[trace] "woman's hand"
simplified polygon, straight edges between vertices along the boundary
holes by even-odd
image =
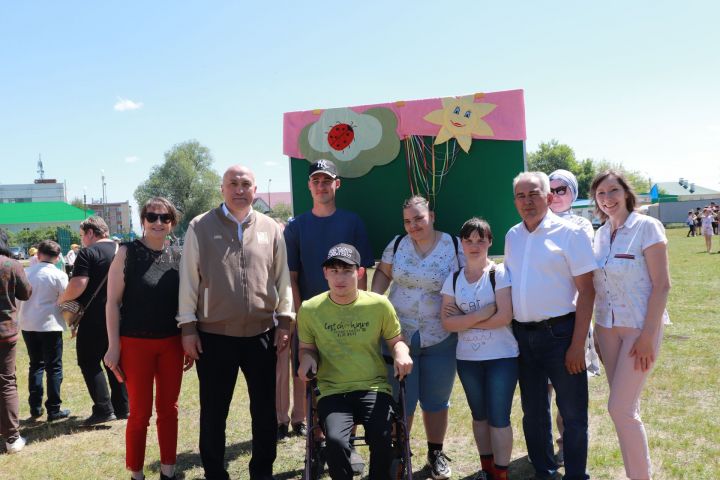
[[[464,313],[454,302],[452,303],[447,303],[443,308],[443,313],[447,316],[454,316],[463,315]]]
[[[108,349],[103,359],[104,364],[111,370],[118,365],[119,361],[120,353],[120,347],[115,345],[111,345]]]
[[[635,342],[629,353],[630,356],[635,358],[634,366],[635,370],[640,370],[644,372],[648,371],[652,366],[655,361],[654,345],[652,339],[644,333],[642,333]]]
[[[112,371],[119,383],[123,383],[125,379],[124,373],[120,367],[119,363],[120,353],[120,345],[111,345],[105,355],[103,360],[106,366]]]

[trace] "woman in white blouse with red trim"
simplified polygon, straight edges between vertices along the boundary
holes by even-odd
[[[591,184],[591,196],[596,204],[597,213],[605,223],[595,235],[594,249],[598,267],[594,274],[596,294],[595,303],[595,330],[610,387],[608,410],[616,428],[627,476],[631,479],[651,479],[651,467],[647,438],[639,411],[639,399],[646,380],[657,358],[664,324],[669,323],[666,306],[670,284],[666,236],[662,224],[654,218],[634,212],[636,197],[629,184],[619,172],[608,170],[597,175]]]

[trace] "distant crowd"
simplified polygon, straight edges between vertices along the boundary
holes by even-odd
[[[179,397],[184,372],[194,367],[199,381],[199,453],[207,480],[229,480],[225,465],[226,423],[238,374],[242,372],[248,390],[253,453],[247,467],[250,480],[272,480],[278,442],[292,433],[316,439],[322,446],[330,478],[348,480],[364,471],[366,463],[352,441],[355,425],[362,424],[369,447],[369,478],[389,480],[394,458],[392,422],[401,378],[406,386],[406,421],[410,430],[419,404],[428,447],[422,461],[434,480],[451,478],[451,461],[445,445],[451,393],[458,375],[470,409],[472,430],[479,456],[473,480],[508,480],[514,433],[510,421],[513,396],[519,383],[527,451],[537,479],[569,479],[588,479],[588,378],[605,373],[609,386],[608,413],[614,423],[627,478],[651,479],[650,451],[638,404],[645,383],[657,360],[667,318],[666,306],[670,284],[666,234],[659,220],[636,213],[636,195],[621,173],[610,170],[596,175],[589,191],[603,225],[595,232],[588,220],[571,213],[578,191],[577,179],[568,171],[520,173],[507,188],[522,221],[505,233],[504,263],[497,263],[488,256],[495,237],[487,220],[471,217],[451,235],[434,229],[436,214],[427,199],[414,195],[397,208],[405,232],[389,239],[377,266],[363,221],[357,214],[335,207],[341,179],[332,161],[322,159],[309,165],[308,185],[314,206],[283,225],[251,208],[258,187],[252,170],[236,164],[224,173],[221,189],[224,203],[190,221],[181,250],[167,241],[181,214],[168,199],[153,197],[140,210],[142,237],[130,242],[114,243],[102,218],[90,217],[80,224],[82,248],[74,244],[62,265],[60,246],[52,240],[41,241],[27,270],[9,256],[6,234],[0,233],[0,430],[8,453],[20,452],[27,444],[20,431],[15,362],[20,335],[29,354],[29,408],[33,420],[61,421],[71,415],[61,402],[63,335],[69,322],[92,408],[84,424],[90,426],[126,418],[125,465],[133,480],[143,479],[148,425],[154,409],[160,453],[160,480],[176,479]],[[322,432],[307,431],[306,380],[317,378],[316,413]],[[717,230],[717,205],[702,211],[701,233],[710,239]],[[697,233],[696,213],[688,212],[689,235]],[[550,400],[554,392],[558,413],[553,423]],[[559,427],[556,452],[552,425]],[[365,269],[376,267],[370,284]]]
[[[703,236],[705,240],[707,254],[712,252],[712,246],[713,236],[718,235],[718,222],[720,218],[720,206],[712,200],[709,204],[702,208],[698,207],[694,210],[688,211],[688,216],[686,222],[689,229],[686,237]]]

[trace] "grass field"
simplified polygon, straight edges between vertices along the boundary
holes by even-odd
[[[667,328],[659,362],[644,391],[642,411],[649,438],[656,479],[693,479],[712,480],[720,478],[720,318],[720,254],[706,254],[703,238],[685,238],[685,229],[668,230],[673,285],[668,308],[674,324]],[[55,424],[22,421],[22,433],[30,443],[17,455],[0,455],[0,479],[101,479],[130,478],[124,467],[124,421],[116,421],[104,427],[82,428],[79,422],[90,413],[90,402],[76,362],[73,340],[65,339],[65,357],[64,406],[73,410],[73,418]],[[605,408],[608,392],[605,376],[590,380],[590,431],[589,470],[593,479],[625,479],[614,429]],[[451,423],[445,443],[447,453],[452,459],[453,479],[466,479],[479,469],[479,459],[472,439],[471,419],[460,384],[456,382],[450,416]],[[180,406],[181,411],[178,467],[186,479],[203,478],[197,446],[199,413],[196,376],[194,370],[185,374]],[[247,468],[250,452],[250,427],[245,386],[240,379],[228,420],[226,454],[229,472],[234,479],[248,478]],[[304,441],[293,437],[279,445],[275,471],[278,479],[299,478],[303,467]],[[513,479],[525,478],[533,472],[527,460],[521,425],[519,394],[517,390],[513,412],[515,443],[510,473]],[[24,344],[18,346],[18,386],[21,398],[21,419],[30,417],[27,402],[27,357]],[[148,477],[159,478],[159,457],[154,426],[151,425],[146,460]],[[426,450],[423,430],[418,420],[413,439],[416,464],[416,479],[427,478],[419,469]]]

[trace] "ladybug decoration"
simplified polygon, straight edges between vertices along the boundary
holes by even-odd
[[[327,134],[328,143],[335,151],[341,151],[348,147],[353,142],[355,135],[354,129],[352,125],[338,122],[331,128]]]

